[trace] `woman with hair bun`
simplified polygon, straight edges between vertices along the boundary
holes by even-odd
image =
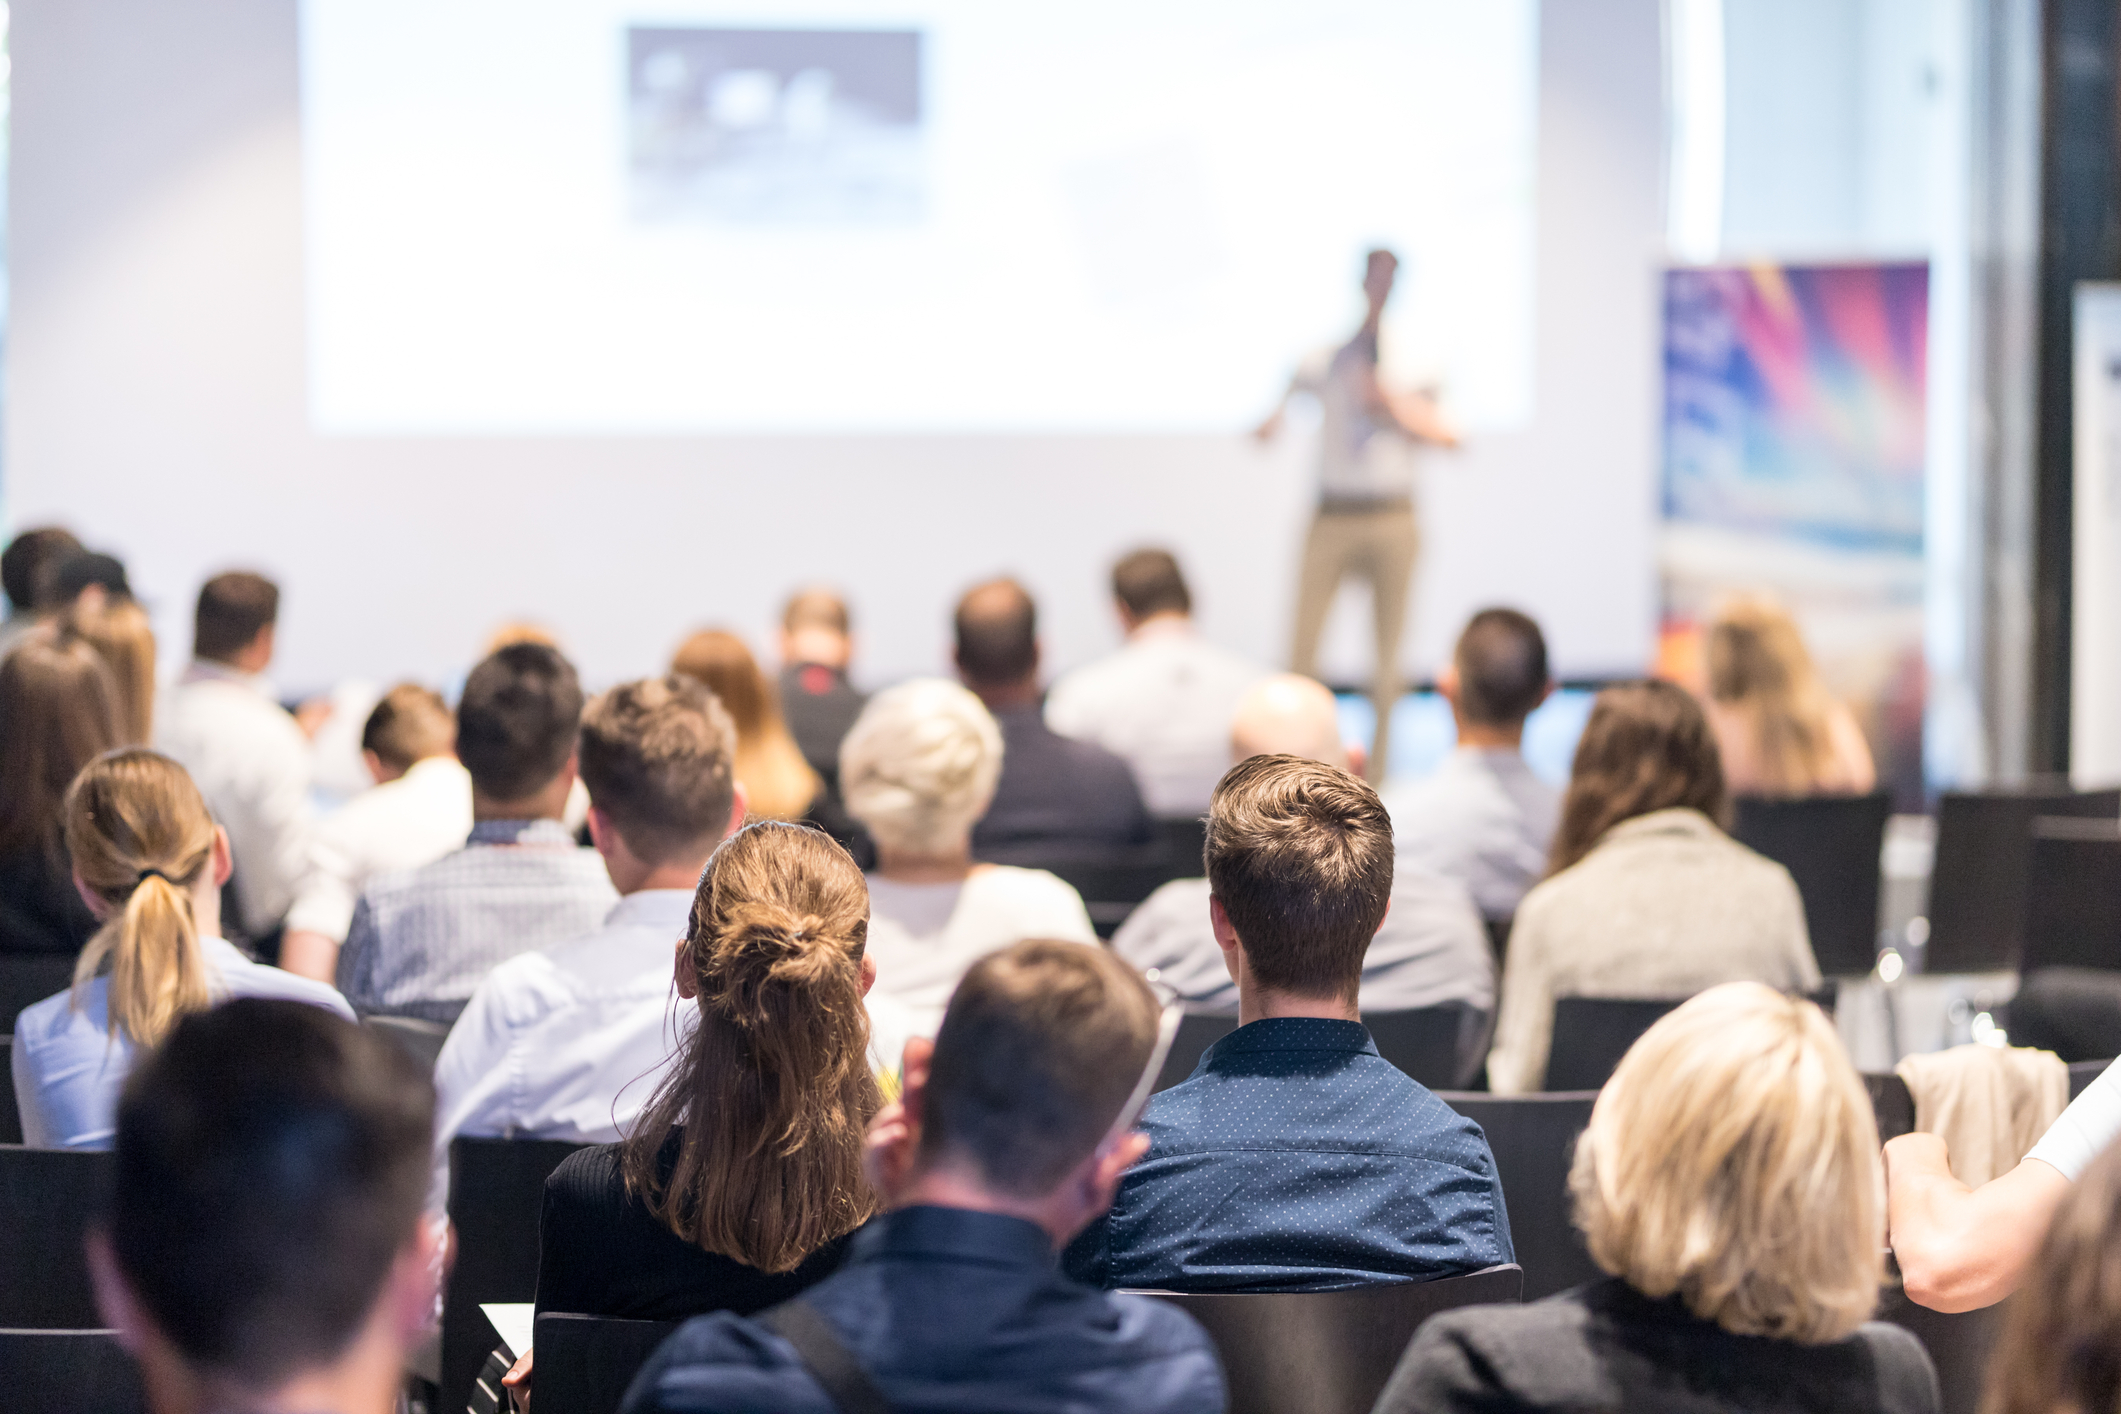
[[[275,997],[328,1007],[352,1021],[353,1011],[334,988],[253,962],[220,937],[220,891],[231,873],[229,842],[181,765],[155,752],[136,747],[109,752],[89,763],[71,785],[61,813],[74,884],[99,925],[76,964],[72,988],[26,1008],[17,1019],[12,1052],[13,1079],[26,1143],[34,1147],[109,1148],[114,1134],[116,1101],[137,1049],[156,1045],[180,1017],[234,996]]]

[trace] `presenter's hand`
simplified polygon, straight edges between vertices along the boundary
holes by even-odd
[[[1278,409],[1253,429],[1251,436],[1257,441],[1263,443],[1271,442],[1278,434],[1283,422],[1283,412]]]

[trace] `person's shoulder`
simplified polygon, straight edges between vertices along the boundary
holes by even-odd
[[[976,870],[966,881],[965,890],[988,902],[1005,901],[1016,904],[1053,906],[1063,908],[1080,907],[1080,896],[1072,886],[1050,871],[1031,867],[997,864]]]
[[[544,1187],[549,1201],[558,1201],[576,1209],[611,1209],[624,1203],[626,1192],[623,1171],[623,1143],[589,1145],[567,1156],[548,1176]]]
[[[578,1000],[573,974],[551,954],[557,950],[534,949],[507,958],[495,965],[479,983],[453,1031],[484,1025],[514,1030],[536,1026]]]
[[[1475,1305],[1444,1311],[1424,1322],[1376,1407],[1377,1414],[1429,1414],[1432,1410],[1513,1408],[1608,1407],[1615,1391],[1595,1352],[1589,1329],[1593,1318],[1580,1289],[1526,1304]]]
[[[54,1043],[67,1033],[90,1025],[90,1015],[101,989],[108,989],[107,977],[99,977],[92,980],[85,992],[83,1007],[79,1011],[73,1007],[71,989],[64,990],[40,1000],[18,1013],[13,1026],[14,1044],[26,1054],[32,1054]]]
[[[1191,918],[1197,915],[1205,918],[1205,907],[1213,887],[1206,878],[1183,878],[1168,881],[1160,885],[1130,913],[1127,922],[1120,925],[1122,934],[1137,918],[1156,920],[1176,916]]]
[[[651,1412],[741,1414],[790,1411],[794,1414],[833,1414],[836,1408],[786,1341],[754,1320],[723,1311],[688,1320],[658,1348],[632,1386],[623,1414],[647,1414]]]
[[[228,995],[302,1002],[335,1011],[349,1019],[354,1019],[354,1012],[342,993],[332,985],[238,956],[224,960],[220,971]]]

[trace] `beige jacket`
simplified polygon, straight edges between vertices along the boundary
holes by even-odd
[[[1560,997],[1683,998],[1722,982],[1752,979],[1780,989],[1809,991],[1821,985],[1797,889],[1786,869],[1734,841],[1697,810],[1674,808],[1637,817],[1613,826],[1581,861],[1532,888],[1518,909],[1508,946],[1495,1040],[1488,1061],[1489,1086],[1495,1093],[1526,1093],[1541,1088],[1549,1055],[1554,1004]]]

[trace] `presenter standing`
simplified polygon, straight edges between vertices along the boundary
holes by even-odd
[[[1388,766],[1391,711],[1403,691],[1397,660],[1419,548],[1419,530],[1414,501],[1415,447],[1423,442],[1454,449],[1460,441],[1427,391],[1397,392],[1385,388],[1378,377],[1381,318],[1399,266],[1391,250],[1369,251],[1363,283],[1368,313],[1347,343],[1313,356],[1297,370],[1279,404],[1254,434],[1263,443],[1278,435],[1289,398],[1301,392],[1315,396],[1322,411],[1319,439],[1319,501],[1307,535],[1300,572],[1291,665],[1296,673],[1317,677],[1318,640],[1340,583],[1351,574],[1370,583],[1374,605],[1375,661],[1371,690],[1377,725],[1367,765],[1371,781],[1382,781]]]

